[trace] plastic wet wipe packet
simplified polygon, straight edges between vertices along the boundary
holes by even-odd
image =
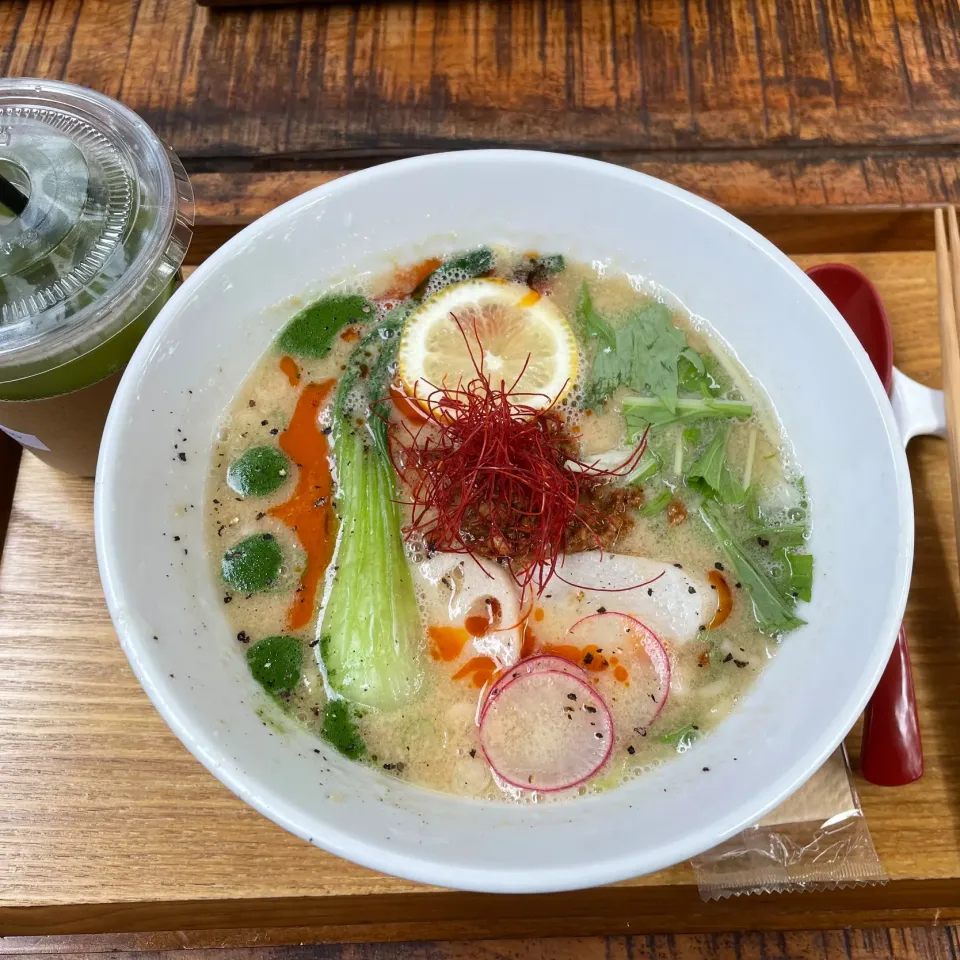
[[[887,878],[876,852],[854,785],[844,747],[841,746],[804,786],[760,821],[692,861],[701,897],[706,901],[756,893],[789,892],[834,889],[861,884],[885,883]]]

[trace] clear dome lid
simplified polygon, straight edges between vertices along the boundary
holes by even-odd
[[[0,201],[0,385],[54,370],[90,352],[122,331],[169,287],[182,262],[192,235],[193,193],[180,161],[136,114],[109,97],[69,84],[47,80],[0,79],[0,175],[5,181],[6,206]]]

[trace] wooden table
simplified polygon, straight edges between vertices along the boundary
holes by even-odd
[[[0,75],[38,75],[81,83],[118,97],[143,115],[180,155],[195,179],[201,234],[198,254],[234,227],[339,170],[424,151],[500,145],[570,151],[601,157],[664,177],[760,221],[776,239],[788,230],[803,238],[806,212],[870,208],[874,214],[859,224],[837,222],[830,229],[845,250],[853,233],[861,249],[902,249],[930,243],[916,219],[900,210],[960,198],[960,15],[955,0],[658,0],[428,0],[213,12],[188,0],[5,0],[0,6]]]
[[[957,575],[944,444],[922,437],[909,449],[917,509],[917,557],[908,618],[928,763],[923,782],[895,791],[861,785],[863,802],[879,853],[892,882],[887,887],[702,904],[687,865],[615,886],[569,895],[496,897],[433,890],[344,863],[285,833],[235,798],[193,759],[165,726],[140,689],[115,640],[96,573],[92,528],[92,482],[59,475],[25,454],[20,465],[0,570],[0,930],[7,934],[94,933],[137,934],[136,943],[159,947],[184,944],[295,943],[304,939],[365,940],[779,929],[960,919],[960,771],[957,621]],[[876,280],[894,325],[898,364],[910,375],[931,384],[939,378],[933,253],[921,252],[848,256]],[[824,258],[804,256],[803,267]]]
[[[103,90],[137,109],[184,158],[197,192],[197,230],[189,261],[198,262],[232,233],[282,200],[357,167],[423,151],[500,145],[573,151],[625,164],[690,188],[737,212],[806,265],[837,255],[864,268],[880,287],[895,326],[898,364],[923,383],[939,384],[930,205],[960,199],[960,9],[948,0],[725,0],[447,0],[217,12],[184,0],[4,0],[0,5],[0,73],[62,78]],[[921,439],[910,445],[918,524],[916,570],[908,615],[929,772],[922,783],[894,792],[861,785],[865,809],[891,883],[887,887],[703,905],[686,866],[610,888],[577,894],[497,898],[431,890],[353,867],[293,839],[236,800],[191,758],[164,726],[137,686],[110,629],[94,567],[89,483],[59,477],[26,455],[17,476],[15,448],[0,444],[0,508],[0,531],[11,514],[0,572],[0,935],[0,953],[291,944],[302,941],[603,935],[937,923],[960,919],[960,660],[957,574],[944,450],[938,441]],[[555,956],[682,955],[673,940],[613,939]],[[890,950],[913,956],[955,949],[956,936],[907,931],[889,937]],[[746,954],[780,950],[810,957],[817,935],[744,939]],[[866,933],[858,939],[819,940],[822,953],[873,956],[876,943]],[[703,957],[740,955],[741,940],[709,937],[693,944]],[[503,943],[480,956],[535,956],[531,948]],[[476,955],[453,945],[436,955]]]

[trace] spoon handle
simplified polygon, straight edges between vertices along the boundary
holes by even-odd
[[[924,774],[923,753],[905,628],[902,626],[887,666],[865,712],[861,746],[861,770],[867,781],[882,786],[900,786],[916,781]]]
[[[897,368],[893,368],[893,390],[891,394],[891,401],[902,439],[905,445],[915,436],[924,435],[936,436],[946,439],[947,433],[945,405],[943,392],[923,385],[906,376]]]

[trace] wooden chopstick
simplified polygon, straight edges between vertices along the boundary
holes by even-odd
[[[935,210],[935,225],[939,320],[942,361],[942,374],[948,438],[948,452],[957,550],[960,555],[960,441],[960,342],[956,318],[960,315],[960,231],[954,207],[950,206],[948,212],[950,242],[948,247],[943,208]]]

